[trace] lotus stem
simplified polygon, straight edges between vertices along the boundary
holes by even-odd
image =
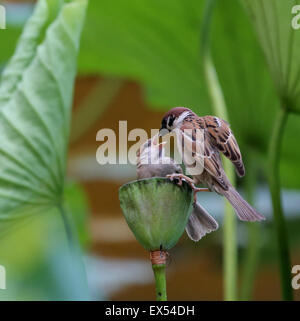
[[[150,256],[152,264],[152,268],[154,273],[156,290],[156,300],[159,301],[167,301],[166,279],[166,252],[164,251],[152,251],[151,253],[150,251]]]
[[[287,120],[288,112],[286,108],[281,107],[278,111],[277,117],[276,117],[270,142],[269,151],[269,186],[271,194],[273,210],[274,222],[277,238],[279,257],[279,261],[282,290],[282,298],[285,300],[293,300],[293,292],[291,286],[291,265],[288,242],[286,224],[283,211],[281,197],[280,178],[280,174],[279,170],[281,146],[285,125]]]
[[[241,300],[249,300],[252,298],[256,272],[258,264],[260,251],[260,246],[261,226],[256,222],[247,222],[248,235],[248,239],[247,248],[243,260],[243,279],[241,291]],[[248,147],[247,170],[247,174],[245,178],[245,189],[247,201],[251,204],[254,205],[257,175],[257,170],[254,157],[252,156],[255,151]]]
[[[62,205],[60,205],[59,208],[60,213],[62,218],[64,227],[66,234],[67,239],[69,248],[72,253],[74,251],[76,247],[75,244],[76,244],[74,238],[72,226],[70,222],[70,220],[67,214],[67,213]]]
[[[224,240],[224,246],[223,251],[224,263],[223,267],[224,273],[224,299],[230,301],[237,300],[237,258],[236,221],[236,216],[232,207],[227,200],[225,200],[223,240]],[[219,117],[228,121],[229,119],[223,95],[215,69],[210,55],[205,55],[204,61],[206,76],[211,98],[213,103],[213,109],[215,114]],[[235,175],[233,167],[229,160],[223,157],[224,171],[234,187],[235,184]]]
[[[209,38],[210,33],[212,16],[216,0],[207,0],[206,5],[206,9],[204,15],[202,30],[202,52],[205,77],[208,90],[212,103],[212,109],[216,116],[229,121],[225,100],[215,67],[210,52]],[[237,299],[237,253],[236,230],[236,219],[234,211],[228,201],[225,201],[224,234],[224,247],[223,251],[224,263],[223,267],[224,271],[224,299],[229,301]],[[235,176],[233,167],[228,160],[223,158],[224,169],[229,179],[234,186],[235,183]]]

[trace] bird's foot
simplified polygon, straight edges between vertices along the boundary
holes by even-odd
[[[178,173],[174,174],[168,175],[166,177],[170,179],[171,181],[176,180],[178,180],[177,184],[178,186],[182,186],[182,180],[184,180],[189,184],[193,191],[194,201],[195,203],[197,200],[197,193],[200,192],[208,192],[212,191],[208,188],[198,188],[196,187],[194,182],[193,179],[183,174],[177,174]]]
[[[193,190],[195,187],[193,181],[193,180],[185,175],[181,174],[179,174],[175,173],[177,174],[172,174],[165,176],[171,180],[171,181],[175,180],[179,181],[177,183],[178,186],[182,186],[182,180],[185,180],[192,188]]]

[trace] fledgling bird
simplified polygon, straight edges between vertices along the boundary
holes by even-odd
[[[165,156],[164,150],[164,146],[165,142],[159,143],[158,136],[154,136],[153,138],[146,141],[140,148],[137,152],[137,178],[139,179],[155,177],[165,177],[170,174],[178,174],[182,173],[181,166],[175,162],[172,158]]]
[[[245,170],[240,150],[229,124],[226,121],[214,116],[206,116],[200,117],[188,108],[182,107],[174,107],[163,116],[160,134],[163,135],[163,130],[170,132],[175,132],[180,139],[180,146],[178,147],[182,152],[188,150],[192,156],[196,165],[201,163],[203,170],[197,174],[192,174],[193,180],[181,174],[168,175],[170,179],[179,178],[183,178],[196,185],[201,184],[208,186],[210,190],[225,196],[234,208],[239,219],[245,221],[260,221],[266,218],[247,203],[235,189],[231,184],[224,171],[220,155],[221,152],[232,162],[235,167],[237,174],[241,177],[245,175]],[[197,129],[202,133],[202,140],[197,139]],[[183,154],[183,161],[187,168],[191,168],[191,163],[186,164],[185,159]],[[187,140],[190,144],[184,144]],[[199,148],[200,144],[204,145]]]
[[[145,142],[140,148],[137,153],[137,175],[138,179],[154,177],[165,177],[168,175],[177,174],[181,174],[183,173],[180,165],[176,163],[173,159],[165,155],[164,142],[160,143],[158,141],[158,136],[154,136],[153,138]],[[193,206],[193,210],[190,216],[186,227],[186,231],[190,239],[194,241],[198,241],[207,234],[218,229],[218,224],[212,216],[198,203],[194,201]]]

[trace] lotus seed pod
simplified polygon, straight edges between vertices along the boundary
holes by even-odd
[[[187,223],[191,211],[192,203],[192,190],[188,184],[183,181],[182,187],[177,185],[166,178],[149,178],[130,182],[120,187],[119,194],[120,204],[126,220],[135,237],[146,250],[153,251],[161,249],[168,250],[176,244],[183,233]]]

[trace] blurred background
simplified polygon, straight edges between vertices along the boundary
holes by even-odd
[[[36,300],[69,299],[150,300],[155,299],[154,280],[148,254],[135,239],[125,221],[119,205],[118,190],[121,185],[136,178],[134,165],[99,165],[96,161],[96,152],[101,143],[96,141],[96,133],[103,128],[110,128],[118,132],[119,120],[128,120],[128,131],[134,128],[152,129],[159,128],[162,116],[170,107],[183,106],[191,108],[200,115],[213,114],[207,88],[205,84],[200,50],[203,14],[205,1],[90,0],[78,61],[78,74],[75,85],[71,135],[69,148],[65,200],[77,231],[84,260],[84,265],[70,257],[61,218],[55,213],[46,212],[33,217],[7,232],[0,242],[0,265],[5,265],[7,272],[7,290],[0,292],[0,299]],[[212,55],[226,102],[231,125],[242,151],[248,173],[247,177],[237,181],[239,190],[268,219],[259,225],[237,222],[238,260],[238,282],[240,297],[257,300],[281,300],[277,253],[270,196],[266,177],[268,145],[279,100],[265,58],[242,1],[218,1],[214,11],[211,34]],[[224,204],[220,195],[198,195],[200,201],[219,222],[220,230],[208,235],[198,243],[194,243],[184,234],[179,242],[170,252],[167,274],[168,300],[223,300],[222,244],[223,240],[222,227]],[[282,193],[292,260],[292,264],[300,264],[300,225],[299,116],[290,115],[284,136],[280,172],[283,189]],[[7,1],[0,1],[7,9],[7,30],[0,30],[0,72],[13,53],[19,35],[34,6],[34,1]],[[300,290],[294,291],[295,299],[300,300]],[[250,284],[246,281],[251,265]]]

